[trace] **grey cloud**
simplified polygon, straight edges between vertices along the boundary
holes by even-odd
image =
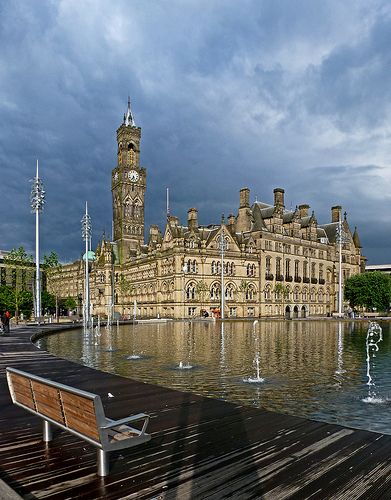
[[[34,175],[35,159],[39,158],[48,198],[42,220],[42,251],[56,250],[65,260],[77,258],[81,252],[80,222],[85,200],[89,201],[96,241],[104,229],[110,233],[111,221],[110,173],[116,162],[115,136],[130,92],[137,124],[143,128],[142,163],[148,168],[148,188],[146,198],[146,223],[165,224],[165,188],[170,186],[172,211],[185,220],[188,207],[197,206],[201,223],[219,222],[221,214],[237,210],[239,188],[249,185],[253,197],[271,202],[273,186],[285,187],[290,204],[310,202],[321,221],[329,218],[329,207],[338,202],[347,207],[353,222],[357,224],[372,256],[386,261],[385,236],[380,236],[375,247],[372,233],[365,233],[367,224],[379,234],[387,219],[377,223],[375,202],[383,198],[386,213],[391,201],[387,197],[387,131],[372,132],[372,124],[386,128],[389,97],[387,2],[373,2],[373,10],[364,2],[249,1],[231,2],[198,0],[190,1],[133,2],[130,10],[127,2],[30,2],[5,1],[0,8],[0,152],[2,215],[0,230],[4,249],[23,243],[31,252],[34,245],[33,219],[29,209],[29,179]],[[378,157],[369,158],[373,150]]]

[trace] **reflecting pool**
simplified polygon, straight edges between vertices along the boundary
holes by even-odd
[[[309,321],[214,322],[205,321],[154,323],[95,329],[92,333],[85,333],[81,330],[67,331],[40,339],[36,345],[61,357],[95,368],[127,377],[167,387],[304,417],[391,434],[391,355],[390,322],[379,322],[380,327],[368,335],[368,322]]]

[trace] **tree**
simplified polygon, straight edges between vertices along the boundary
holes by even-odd
[[[76,300],[72,297],[67,297],[64,302],[64,307],[69,311],[76,309],[77,305],[77,304]]]
[[[280,297],[282,294],[283,298],[286,298],[288,296],[289,292],[287,287],[281,283],[276,283],[274,290],[274,292]]]
[[[20,246],[18,249],[14,248],[6,255],[4,257],[4,263],[7,265],[14,266],[18,266],[22,265],[31,264],[33,263],[33,259],[32,255],[28,255],[25,250],[23,246]]]
[[[345,286],[344,295],[352,307],[364,307],[370,309],[376,309],[381,311],[385,311],[389,309],[391,301],[391,276],[380,272],[374,271],[376,272],[369,272],[352,276],[345,281]]]
[[[126,278],[123,274],[121,274],[118,285],[121,292],[122,298],[122,315],[124,312],[124,306],[125,300],[124,300],[126,296],[131,296],[133,295],[135,291],[135,287],[131,281]]]
[[[58,306],[57,297],[45,290],[42,293],[41,301],[42,303],[42,308],[44,312],[52,313],[56,311],[57,311]]]
[[[14,307],[14,298],[11,287],[5,285],[1,285],[0,288],[0,312],[7,310],[13,311]]]
[[[208,287],[205,281],[202,280],[196,283],[196,285],[195,290],[200,300],[200,309],[202,312],[203,308],[203,305],[206,293],[208,292]]]
[[[62,281],[61,277],[62,273],[62,266],[59,261],[56,253],[52,251],[49,256],[44,255],[42,267],[45,269],[47,276],[50,281],[50,288],[54,291],[56,321],[59,322],[58,303],[58,299],[62,286]]]
[[[11,309],[13,309],[17,324],[19,319],[19,314],[21,306],[23,307],[23,311],[29,316],[31,311],[27,310],[30,306],[30,295],[32,297],[31,293],[25,289],[25,284],[22,280],[21,286],[16,280],[15,286],[11,288],[13,296],[13,303]],[[4,256],[4,264],[16,270],[19,267],[30,267],[33,263],[33,257],[27,254],[23,246],[20,246],[18,249],[12,248],[8,255]],[[32,307],[32,299],[31,301],[31,309]]]

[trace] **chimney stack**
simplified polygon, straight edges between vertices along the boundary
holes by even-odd
[[[190,208],[188,211],[188,226],[189,230],[193,230],[193,231],[198,229],[198,212],[196,208]]]
[[[249,203],[249,196],[250,192],[249,188],[242,188],[240,191],[240,204],[239,208],[247,208],[250,206]]]
[[[342,207],[340,206],[333,206],[331,209],[331,213],[332,223],[339,222],[341,219],[341,215]]]
[[[299,205],[300,218],[303,218],[308,216],[308,211],[310,207],[308,204],[303,204]]]
[[[274,206],[279,206],[277,205],[284,207],[284,189],[280,188],[275,188],[273,192],[274,192]]]

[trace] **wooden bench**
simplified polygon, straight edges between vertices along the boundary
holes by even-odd
[[[6,370],[8,384],[13,403],[38,416],[43,419],[43,440],[47,442],[52,440],[52,431],[51,424],[66,430],[90,443],[97,448],[97,475],[106,476],[109,472],[109,452],[134,446],[150,441],[151,436],[145,432],[150,417],[143,413],[131,416],[115,421],[106,417],[100,396],[68,386],[16,369],[9,367]],[[130,427],[127,423],[140,421],[141,429]]]

